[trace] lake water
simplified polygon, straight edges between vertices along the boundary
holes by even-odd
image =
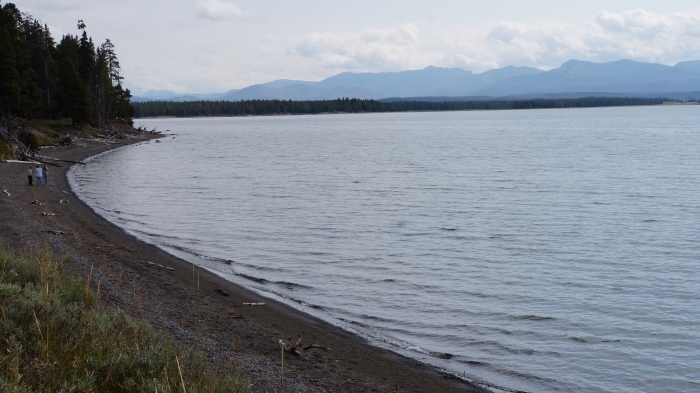
[[[469,378],[507,389],[537,392],[699,392],[700,384],[700,106],[544,110],[139,120],[140,124],[177,134],[162,140],[119,149],[72,168],[71,179],[77,192],[98,212],[135,235],[239,282],[364,336],[377,344]]]

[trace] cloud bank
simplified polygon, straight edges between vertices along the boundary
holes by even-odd
[[[547,69],[557,67],[563,62],[572,58],[594,61],[610,61],[622,58],[670,64],[683,60],[700,58],[700,8],[678,13],[655,13],[640,9],[616,13],[601,11],[590,21],[580,24],[563,23],[545,20],[529,23],[514,21],[490,21],[474,27],[457,26],[443,31],[421,32],[417,24],[407,24],[394,28],[367,30],[361,33],[347,34],[328,32],[312,32],[296,38],[290,44],[289,53],[314,62],[325,69],[369,71],[416,69],[430,65],[464,68],[479,71],[510,65],[525,65]]]
[[[236,18],[244,18],[248,16],[248,13],[244,12],[243,10],[233,3],[225,0],[198,0],[197,5],[197,14],[199,18],[216,21],[223,20],[228,20]]]

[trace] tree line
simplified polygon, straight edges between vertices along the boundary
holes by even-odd
[[[343,98],[345,99],[310,101],[274,100],[213,101],[190,101],[186,102],[156,101],[137,102],[133,103],[135,110],[135,117],[173,116],[178,117],[219,116],[273,115],[278,114],[312,114],[346,112],[350,113],[365,112],[377,112],[398,111],[398,106],[373,100]]]
[[[421,102],[399,102],[406,110],[417,111],[425,110],[429,111],[478,110],[499,110],[532,109],[573,108],[598,107],[632,106],[645,105],[659,105],[668,100],[664,98],[636,98],[614,97],[584,97],[586,98],[564,99],[546,99],[512,100],[470,101]]]
[[[439,102],[405,101],[387,102],[365,99],[351,99],[347,98],[331,100],[303,101],[281,100],[204,101],[175,102],[171,101],[149,101],[132,103],[135,109],[134,118],[163,116],[182,117],[217,116],[283,115],[334,113],[362,113],[385,112],[424,111],[491,110],[528,109],[595,107],[650,105],[660,105],[667,99],[659,98],[634,98],[588,97],[587,98],[565,99],[502,100],[484,101],[451,101]]]
[[[123,79],[119,62],[112,43],[109,39],[97,46],[87,34],[85,22],[79,21],[77,27],[81,35],[65,34],[57,44],[48,27],[30,15],[23,13],[12,3],[6,3],[0,10],[0,117],[45,118],[49,119],[70,118],[74,125],[92,124],[103,128],[106,121],[114,119],[131,119],[135,111],[130,102],[131,93],[121,85]]]

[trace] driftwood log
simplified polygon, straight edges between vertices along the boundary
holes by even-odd
[[[284,351],[295,355],[301,357],[302,355],[300,349],[306,351],[312,349],[323,349],[328,351],[332,350],[330,348],[316,344],[306,345],[308,346],[303,346],[302,337],[298,337],[298,338],[294,343],[293,340],[295,339],[289,339],[289,344],[282,340],[279,340],[280,345],[283,347]]]

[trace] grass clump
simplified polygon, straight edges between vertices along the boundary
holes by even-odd
[[[250,382],[240,376],[240,365],[233,360],[217,366],[211,366],[202,352],[192,347],[182,348],[163,335],[154,331],[146,321],[129,317],[123,312],[108,312],[96,307],[96,297],[87,284],[68,277],[64,272],[64,266],[70,257],[54,258],[48,251],[18,256],[0,244],[0,391],[21,393],[38,392],[189,392],[249,392]]]

